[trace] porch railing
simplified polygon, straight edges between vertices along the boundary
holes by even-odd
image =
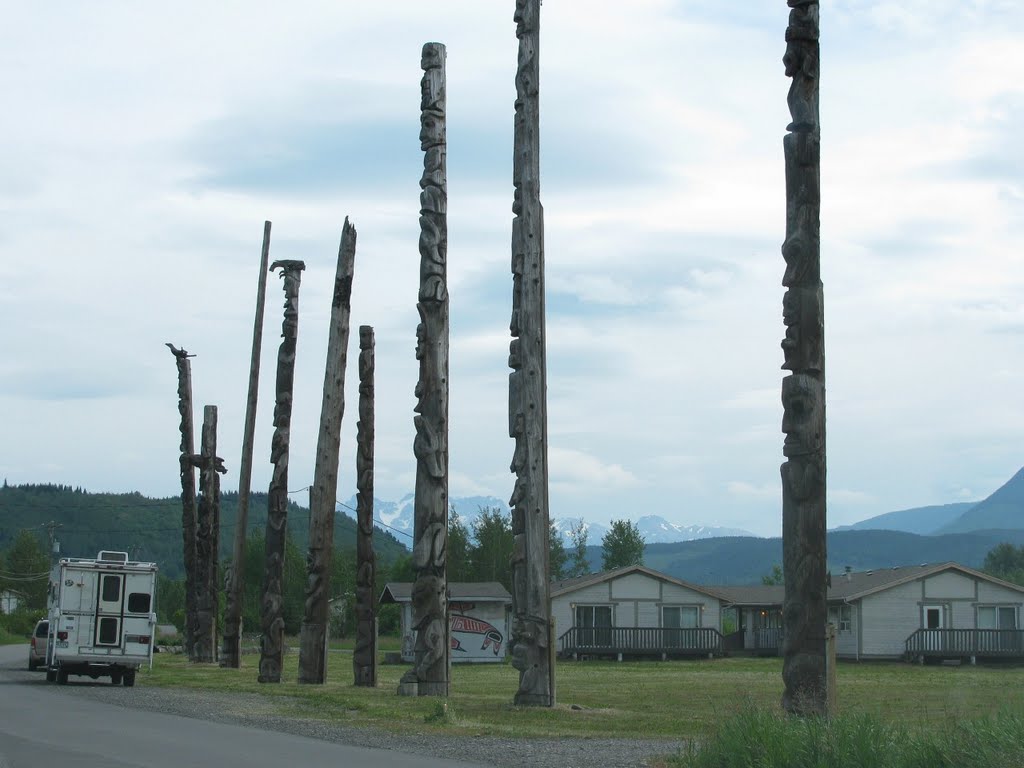
[[[1005,657],[1024,656],[1024,630],[941,629],[919,629],[906,639],[906,652],[908,656],[954,657],[959,656]]]
[[[782,635],[782,628],[762,628],[753,630],[754,650],[762,650],[777,651],[781,647]]]
[[[559,655],[587,654],[604,655],[618,654],[631,655],[694,655],[721,654],[723,650],[723,637],[717,629],[711,628],[581,627],[572,627],[560,636],[558,642]]]

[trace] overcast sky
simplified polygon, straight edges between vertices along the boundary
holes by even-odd
[[[197,429],[204,403],[220,406],[219,452],[230,469],[222,487],[237,490],[262,224],[273,221],[271,259],[304,259],[289,486],[302,489],[312,481],[335,261],[344,216],[359,230],[338,499],[354,493],[358,324],[376,330],[376,496],[393,501],[412,491],[418,222],[420,49],[429,40],[447,45],[449,238],[451,317],[450,494],[510,496],[512,442],[507,433],[512,134],[517,45],[512,0],[177,3],[67,2],[10,4],[0,34],[0,317],[5,332],[0,367],[0,473],[9,483],[50,482],[163,497],[179,493],[176,370],[165,341],[191,351]],[[785,0],[704,1],[688,0],[546,0],[541,15],[541,197],[545,206],[551,515],[600,521],[658,513],[678,523],[734,526],[765,536],[780,533],[782,279],[785,200],[782,140],[786,125]],[[821,9],[822,255],[826,326],[829,526],[897,509],[984,498],[1024,464],[1024,5],[1014,0],[823,0]],[[275,366],[284,299],[279,278],[269,278],[252,487],[268,487]]]

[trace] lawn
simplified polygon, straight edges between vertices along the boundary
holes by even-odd
[[[516,708],[511,705],[519,673],[507,664],[453,665],[451,694],[443,708],[439,699],[398,697],[395,692],[405,665],[380,665],[377,689],[355,688],[352,684],[351,654],[343,649],[329,652],[327,685],[297,685],[297,652],[286,654],[284,681],[281,685],[257,683],[258,654],[244,655],[240,671],[189,663],[181,655],[161,654],[155,657],[154,669],[143,673],[138,684],[209,688],[260,694],[269,706],[282,714],[396,729],[459,734],[531,737],[581,736],[600,737],[702,738],[725,719],[746,711],[777,711],[782,688],[780,659],[735,658],[689,661],[622,663],[608,662],[558,662],[556,708]],[[866,717],[911,728],[940,731],[950,723],[1003,712],[1024,713],[1024,667],[922,666],[898,663],[848,663],[837,667],[840,714]]]

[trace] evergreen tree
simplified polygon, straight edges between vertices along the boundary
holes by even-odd
[[[985,558],[982,570],[995,577],[1018,584],[1024,585],[1024,545],[1017,547],[1012,544],[1005,542],[998,545],[988,552]]]
[[[474,543],[470,550],[469,558],[474,581],[498,581],[507,589],[511,590],[511,567],[509,562],[513,549],[513,538],[510,515],[504,515],[499,508],[481,508],[479,516],[473,523],[473,533]]]
[[[568,557],[561,535],[555,525],[554,521],[551,521],[549,529],[549,575],[551,580],[560,580],[566,578],[566,568]]]
[[[627,566],[643,564],[644,540],[636,524],[628,520],[612,520],[609,532],[602,538],[602,566],[605,571]]]
[[[571,578],[585,575],[589,573],[590,569],[586,554],[588,535],[587,526],[582,518],[570,525],[570,538],[572,542],[572,546],[569,556],[569,563],[566,575]]]
[[[469,532],[452,504],[449,515],[448,539],[446,552],[447,556],[447,568],[448,580],[452,582],[463,582],[471,580],[471,570]]]
[[[40,611],[46,608],[50,563],[36,533],[28,530],[21,530],[16,536],[0,562],[0,588],[9,589],[24,596],[24,607],[31,610]]]

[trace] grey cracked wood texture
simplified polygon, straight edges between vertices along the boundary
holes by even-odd
[[[413,623],[416,633],[414,666],[400,680],[399,694],[447,696],[449,691],[450,652],[447,610],[448,441],[449,371],[449,308],[447,282],[446,88],[445,71],[446,48],[440,43],[426,43],[421,50],[421,148],[424,152],[424,168],[420,183],[420,276],[416,356],[419,361],[419,378],[416,388],[414,455],[417,463],[414,504],[414,541],[412,558],[416,574],[412,595]]]
[[[251,487],[251,474],[261,352],[267,275],[269,258],[271,222],[265,220],[258,285],[242,450],[239,472],[239,496],[233,544],[233,555],[225,581],[226,601],[220,665],[229,668],[240,668],[244,582],[244,568],[237,565],[244,563],[248,522],[248,506]]]
[[[177,389],[180,420],[180,449],[179,462],[180,482],[182,489],[182,517],[183,561],[185,572],[185,623],[183,640],[185,652],[190,660],[194,660],[193,652],[196,623],[195,591],[196,587],[196,491],[194,465],[192,459],[194,452],[194,432],[190,361],[191,355],[184,349],[176,348],[172,343],[165,343],[176,359],[178,383]]]
[[[364,325],[359,327],[359,393],[357,433],[356,475],[357,489],[357,558],[355,610],[356,616],[356,633],[353,657],[354,685],[375,687],[377,683],[375,586],[376,564],[373,540],[374,446],[375,415],[374,411],[375,347],[374,328]]]
[[[820,275],[819,7],[817,0],[788,0],[790,11],[784,60],[786,75],[793,78],[787,99],[792,120],[784,140],[787,203],[786,237],[781,250],[785,259],[783,313],[786,332],[783,342],[784,369],[791,372],[782,383],[784,448],[785,462],[781,467],[783,494],[783,567],[785,587],[783,610],[783,708],[792,714],[818,714],[826,712],[826,479],[823,291]]]
[[[514,698],[515,705],[553,706],[555,702],[554,666],[550,654],[552,647],[548,571],[549,518],[546,397],[546,362],[543,210],[539,194],[539,22],[540,0],[517,0],[514,18],[519,43],[514,124],[512,264],[513,282],[513,307],[511,321],[509,396],[510,436],[516,440],[511,467],[516,477],[510,502],[514,543],[512,558],[512,623],[509,644],[513,665],[519,672],[519,686]]]
[[[280,682],[283,651],[283,572],[287,516],[287,498],[289,442],[298,323],[298,303],[301,273],[305,266],[301,260],[274,261],[270,268],[271,272],[280,267],[285,297],[282,339],[278,353],[276,377],[276,401],[274,413],[274,431],[271,447],[272,476],[268,493],[268,514],[265,538],[265,563],[260,610],[262,630],[258,682]]]
[[[340,436],[345,404],[344,391],[350,323],[352,286],[357,233],[346,216],[341,235],[332,300],[320,424],[313,483],[310,489],[310,515],[309,548],[307,554],[307,586],[300,640],[298,683],[321,684],[326,681],[326,662],[331,569],[338,476]]]
[[[218,560],[220,520],[220,475],[227,471],[221,458],[216,455],[218,414],[217,406],[206,405],[204,411],[200,454],[193,457],[193,462],[200,472],[200,493],[196,521],[196,630],[194,640],[193,660],[197,662],[213,662],[217,660],[217,643],[219,604]]]

